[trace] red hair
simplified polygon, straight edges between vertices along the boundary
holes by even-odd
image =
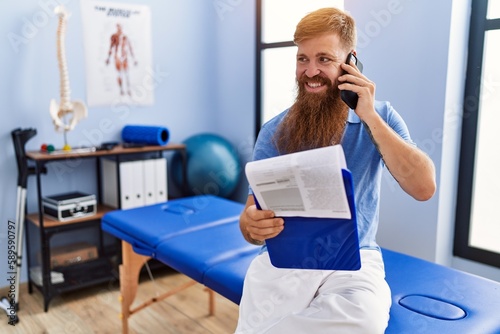
[[[356,28],[354,19],[348,13],[336,8],[322,8],[308,14],[298,23],[294,36],[294,43],[297,44],[304,40],[329,33],[336,33],[340,38],[341,43],[347,50],[351,50],[355,49],[356,41]]]

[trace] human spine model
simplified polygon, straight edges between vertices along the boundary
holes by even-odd
[[[50,105],[50,114],[55,126],[56,131],[62,131],[66,132],[74,129],[74,128],[79,121],[87,117],[87,109],[84,103],[80,101],[71,101],[70,96],[71,90],[70,92],[69,78],[65,53],[65,43],[66,25],[69,14],[63,6],[59,6],[55,8],[55,10],[59,17],[57,35],[57,54],[60,78],[60,105],[52,98]],[[68,115],[72,116],[67,124],[63,119]]]

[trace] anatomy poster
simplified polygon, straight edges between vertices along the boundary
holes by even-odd
[[[152,60],[151,29],[151,12],[148,6],[99,1],[81,1],[84,41],[87,84],[87,103],[89,107],[100,106],[114,106],[126,104],[137,105],[152,105],[154,101],[154,94]]]

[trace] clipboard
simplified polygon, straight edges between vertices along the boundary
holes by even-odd
[[[329,270],[359,270],[361,266],[355,204],[352,176],[349,170],[342,169],[343,180],[351,214],[351,219],[296,217],[282,217],[285,221],[285,229],[275,237],[266,240],[266,244],[272,265],[278,268]],[[256,200],[257,208],[261,208]]]

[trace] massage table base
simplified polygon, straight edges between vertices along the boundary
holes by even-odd
[[[120,282],[120,294],[121,310],[120,317],[122,321],[122,333],[128,333],[128,320],[132,315],[153,304],[174,295],[179,292],[200,283],[194,280],[191,280],[158,296],[152,298],[133,308],[131,308],[137,294],[140,272],[142,268],[151,257],[142,255],[135,253],[132,247],[129,243],[122,241],[122,263],[119,268]],[[207,287],[206,289],[209,298],[208,311],[209,315],[215,315],[215,292]]]

